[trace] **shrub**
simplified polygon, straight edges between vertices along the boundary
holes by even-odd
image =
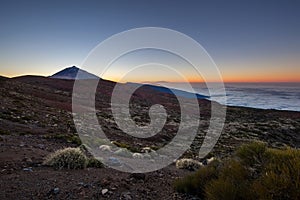
[[[93,149],[89,149],[91,148],[85,144],[81,144],[78,148],[79,148],[81,152],[82,152],[86,155],[90,154],[88,153]]]
[[[180,192],[195,194],[201,198],[212,199],[271,199],[300,199],[300,150],[288,148],[284,150],[267,148],[265,143],[255,142],[241,146],[236,152],[236,156],[220,164],[212,166],[211,164],[202,168],[195,173],[179,180],[175,181],[175,189]]]
[[[45,136],[45,138],[56,139],[60,139],[65,141],[69,143],[72,143],[78,145],[78,146],[82,144],[82,142],[78,135],[61,134],[56,134],[54,135],[49,135]]]
[[[113,141],[112,144],[116,145],[116,146],[121,148],[126,149],[134,153],[137,153],[141,151],[137,148],[129,145],[128,144],[115,141]]]
[[[179,169],[197,170],[203,166],[204,165],[200,162],[192,159],[188,159],[184,158],[183,159],[177,160],[176,163],[176,167]]]
[[[265,154],[267,147],[265,143],[259,142],[254,142],[247,144],[243,145],[237,149],[236,154],[241,160],[242,161],[244,165],[252,167],[254,167],[263,163]]]
[[[0,135],[10,135],[10,131],[6,130],[0,130]]]
[[[230,179],[234,182],[241,182],[250,177],[247,169],[238,161],[234,159],[229,159],[231,160],[226,161],[222,167],[222,168],[218,169],[220,170],[219,177],[225,179]]]
[[[228,179],[215,179],[217,180],[212,180],[205,188],[205,195],[207,199],[214,200],[230,200],[238,199],[236,198],[238,191],[238,190],[232,182]]]
[[[222,199],[252,199],[252,194],[249,190],[250,182],[248,181],[249,175],[248,170],[239,162],[235,160],[228,160],[220,170],[219,174],[218,179],[213,180],[206,185],[205,190],[205,196],[209,199],[213,200]]]
[[[131,147],[127,144],[115,141],[114,141],[111,143],[117,146],[117,147],[129,149]]]
[[[254,181],[253,186],[254,189],[257,193],[259,198],[264,199],[300,199],[300,150],[292,149],[288,148],[290,149],[282,150],[268,149],[266,153],[267,164],[266,164],[261,177]]]
[[[176,180],[174,186],[175,184],[175,189],[179,192],[184,193],[197,194],[201,199],[204,195],[204,189],[207,184],[213,180],[217,178],[218,175],[217,166],[213,166],[209,165],[207,166],[199,169],[198,171],[191,175],[189,175],[181,179]]]
[[[103,168],[104,167],[103,163],[98,159],[93,157],[92,158],[88,158],[87,167],[96,168]]]
[[[78,146],[82,144],[82,142],[79,136],[77,135],[71,135],[73,136],[66,137],[66,139],[68,143],[72,143],[78,145]]]
[[[86,167],[87,162],[87,158],[82,152],[79,148],[64,148],[66,149],[59,150],[49,155],[44,162],[45,165],[48,165],[53,167],[54,168],[59,170],[64,168],[67,169],[82,169]]]

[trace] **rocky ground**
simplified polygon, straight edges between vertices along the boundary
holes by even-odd
[[[73,81],[69,80],[58,80],[42,77],[27,76],[11,79],[0,77],[0,175],[1,199],[111,199],[193,199],[194,197],[176,193],[172,186],[174,179],[188,175],[190,171],[176,169],[174,164],[154,172],[143,174],[132,174],[121,172],[108,168],[89,168],[82,170],[65,170],[57,171],[41,164],[48,154],[62,148],[79,146],[81,143],[72,119],[71,109]],[[217,144],[208,157],[214,156],[220,158],[230,156],[234,149],[243,143],[253,140],[259,140],[267,142],[269,146],[280,148],[284,146],[300,147],[300,112],[295,112],[257,109],[237,107],[228,107],[224,129]],[[146,87],[139,89],[132,98],[130,114],[138,125],[147,125],[150,121],[148,114],[149,106],[158,103],[164,106],[168,115],[166,124],[158,134],[145,140],[135,138],[124,134],[118,127],[109,108],[110,96],[115,83],[107,81],[101,81],[96,98],[96,106],[98,119],[106,135],[109,139],[138,153],[144,147],[151,146],[154,150],[164,146],[175,136],[180,124],[180,111],[178,102],[174,96],[156,91]],[[208,128],[210,116],[210,102],[205,100],[199,100],[201,114],[199,118],[201,126],[191,148],[184,153],[183,157],[203,160],[197,157],[199,149]],[[92,141],[97,143],[102,141]]]

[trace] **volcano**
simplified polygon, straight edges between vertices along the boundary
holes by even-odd
[[[99,77],[84,70],[77,68],[79,67],[73,66],[64,69],[56,73],[51,76],[49,76],[50,78],[63,79],[75,80],[76,79],[99,79]],[[77,77],[78,72],[80,72],[80,76]]]

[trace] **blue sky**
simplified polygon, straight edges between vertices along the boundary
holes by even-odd
[[[7,76],[14,76],[26,74],[49,75],[63,68],[73,65],[79,66],[88,53],[99,43],[114,34],[133,28],[149,26],[170,28],[184,33],[199,42],[210,54],[218,66],[225,80],[246,80],[253,81],[257,80],[300,81],[300,57],[300,1],[195,1],[75,1],[13,1],[1,1],[0,12],[0,74]]]

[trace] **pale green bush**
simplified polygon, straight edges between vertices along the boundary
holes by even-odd
[[[212,166],[213,163],[202,168],[195,173],[181,179],[175,181],[175,189],[180,192],[195,194],[202,199],[209,199],[214,200],[225,199],[247,199],[251,200],[262,199],[268,200],[277,199],[285,199],[289,200],[300,199],[300,150],[291,148],[283,149],[277,149],[267,148],[266,144],[259,142],[254,142],[240,147],[233,158],[229,158],[223,162]]]
[[[203,167],[203,164],[200,162],[192,159],[188,159],[184,158],[182,159],[180,159],[176,161],[176,168],[181,169],[196,170],[197,170],[202,167]]]
[[[60,170],[61,169],[82,169],[86,167],[87,163],[87,158],[82,152],[79,148],[66,148],[57,151],[49,155],[44,162],[45,165],[47,165],[51,166],[56,169]]]

